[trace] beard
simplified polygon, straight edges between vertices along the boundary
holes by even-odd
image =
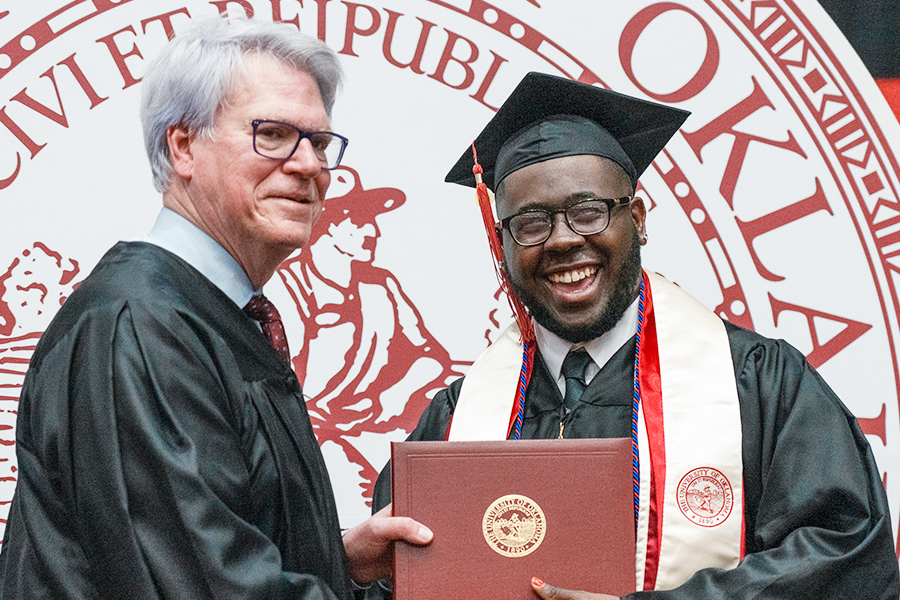
[[[585,327],[569,327],[560,322],[547,308],[526,290],[509,278],[508,281],[513,291],[528,309],[532,317],[542,326],[566,341],[574,343],[585,342],[596,338],[611,330],[619,321],[635,298],[642,275],[639,238],[635,229],[629,251],[622,268],[621,275],[612,290],[604,310],[595,322]]]

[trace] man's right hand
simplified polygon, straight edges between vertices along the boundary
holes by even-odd
[[[408,517],[391,517],[391,505],[388,505],[367,520],[346,532],[343,537],[344,546],[347,553],[351,579],[359,585],[367,585],[377,580],[389,578],[392,573],[393,546],[397,541],[418,545],[428,545],[434,536],[431,530]]]

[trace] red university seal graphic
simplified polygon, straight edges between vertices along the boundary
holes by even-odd
[[[682,478],[677,487],[677,502],[681,511],[689,520],[698,525],[706,527],[714,527],[725,521],[732,512],[733,504],[733,493],[731,485],[727,478],[718,470],[711,468],[698,468],[689,472]]]

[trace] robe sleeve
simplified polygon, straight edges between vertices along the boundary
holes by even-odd
[[[789,598],[842,599],[896,599],[900,593],[898,571],[885,492],[870,447],[852,415],[799,352],[783,341],[766,340],[749,332],[730,330],[741,409],[746,515],[746,556],[734,570],[703,569],[681,586],[671,591],[634,593],[626,598],[659,600],[714,599],[756,600]]]
[[[279,476],[265,470],[266,439],[261,430],[253,433],[254,416],[240,378],[222,368],[228,354],[221,339],[176,311],[153,311],[125,304],[117,315],[82,315],[78,323],[43,356],[23,392],[28,408],[20,425],[21,491],[12,509],[9,526],[14,535],[4,543],[4,597],[45,597],[61,598],[206,599],[333,599],[337,597],[318,575],[284,571],[277,544],[261,531],[251,494],[254,478]],[[33,563],[28,576],[15,576],[16,564]],[[317,514],[302,515],[314,530]]]

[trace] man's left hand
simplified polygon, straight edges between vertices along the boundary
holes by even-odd
[[[388,505],[361,524],[347,531],[342,538],[349,561],[350,574],[353,581],[360,585],[366,585],[378,580],[391,577],[394,542],[401,541],[416,545],[425,545],[431,542],[433,535],[430,529],[410,518],[391,516],[391,505]]]
[[[568,590],[556,587],[545,583],[538,578],[532,578],[532,587],[537,594],[544,600],[619,600],[619,597],[613,595],[592,593],[584,591]]]

